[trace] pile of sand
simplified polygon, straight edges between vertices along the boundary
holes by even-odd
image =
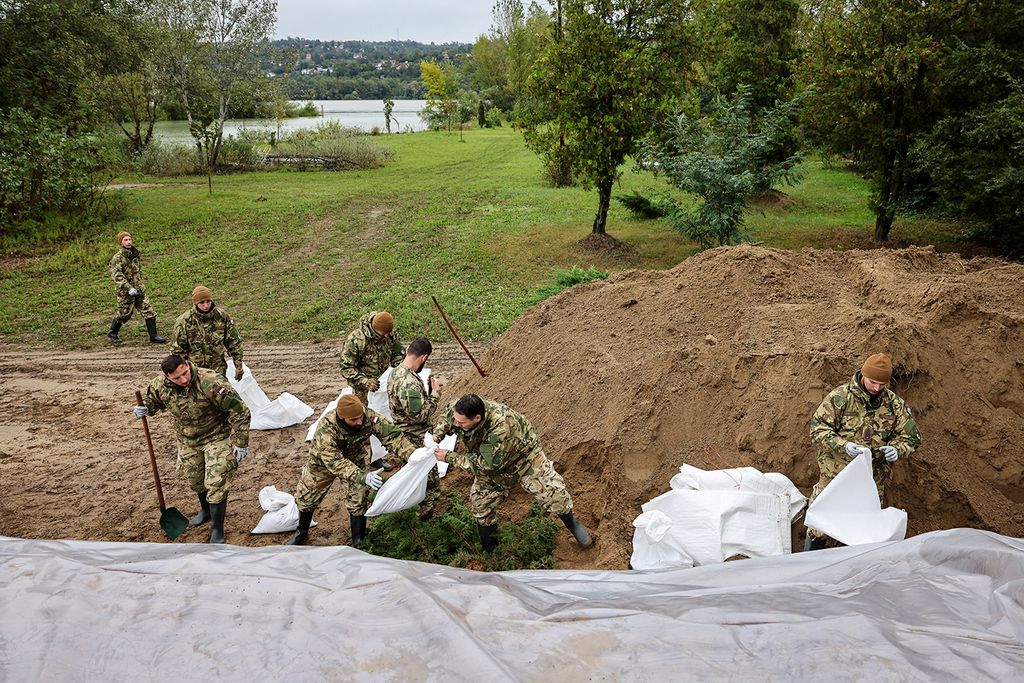
[[[668,481],[684,462],[704,468],[748,466],[785,473],[807,494],[817,477],[816,455],[807,435],[810,416],[828,391],[847,380],[871,352],[886,351],[895,361],[894,389],[913,408],[924,442],[913,457],[896,465],[888,503],[908,510],[910,534],[955,527],[977,527],[1015,536],[1024,536],[1024,303],[1020,293],[1024,266],[993,259],[964,260],[926,248],[841,252],[809,250],[794,252],[745,246],[715,249],[689,259],[667,272],[632,271],[571,289],[528,310],[482,357],[486,379],[467,371],[454,382],[447,398],[469,391],[510,404],[536,424],[547,452],[569,484],[579,516],[601,537],[597,548],[579,552],[570,542],[559,545],[562,566],[625,567],[631,549],[632,521],[643,503],[668,489]],[[506,516],[518,517],[529,499],[517,494]]]

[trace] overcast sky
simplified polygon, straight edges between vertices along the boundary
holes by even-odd
[[[490,28],[493,0],[278,0],[277,37],[299,37],[326,40],[361,40],[384,41],[396,39],[431,43],[460,42],[471,43]]]

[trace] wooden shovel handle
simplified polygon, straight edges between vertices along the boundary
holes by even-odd
[[[148,423],[147,417],[143,416],[142,421],[152,468],[156,486],[160,508],[162,512],[166,507],[161,485],[150,431]],[[136,391],[135,395],[138,406],[145,406],[140,391]]]
[[[443,310],[436,297],[432,295],[431,297],[435,306],[439,312],[446,325],[454,337],[475,367],[481,377],[486,377],[485,371],[477,362],[459,336]]]

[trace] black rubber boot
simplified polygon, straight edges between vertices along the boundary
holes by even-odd
[[[383,458],[374,461],[370,463],[370,469],[382,469],[383,471],[388,472],[395,468],[395,467]]]
[[[211,523],[211,531],[209,543],[214,544],[221,544],[225,543],[224,530],[224,523],[226,508],[226,500],[219,503],[210,503]]]
[[[307,539],[310,526],[313,514],[313,510],[303,511],[299,510],[299,520],[297,529],[292,536],[286,543],[286,545],[303,545]]]
[[[122,344],[122,339],[117,335],[122,326],[122,322],[116,318],[113,318],[110,329],[107,335],[110,340],[113,344]]]
[[[362,543],[366,535],[366,517],[363,515],[358,516],[350,514],[350,525],[352,541],[352,547],[358,547]]]
[[[155,318],[149,318],[145,320],[146,327],[149,334],[149,340],[153,343],[165,343],[168,341],[159,335],[157,331]]]
[[[201,507],[201,511],[189,520],[189,525],[193,527],[207,523],[211,518],[210,505],[207,500],[207,495],[205,490],[197,493]]]
[[[817,538],[813,537],[809,534],[807,534],[805,540],[804,551],[813,551],[826,549],[827,537],[823,537]]]
[[[481,542],[484,552],[489,553],[493,552],[497,546],[499,540],[496,534],[497,528],[497,524],[491,525],[478,525],[478,528]]]
[[[572,534],[580,545],[584,547],[589,547],[592,543],[592,539],[585,527],[579,521],[575,519],[571,512],[562,515],[558,515],[566,527]]]

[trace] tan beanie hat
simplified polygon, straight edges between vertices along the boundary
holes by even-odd
[[[382,311],[375,314],[372,319],[371,324],[372,328],[380,335],[386,335],[392,331],[394,324],[393,316],[388,311]]]
[[[359,398],[352,394],[347,394],[340,397],[336,407],[336,413],[340,418],[349,419],[356,419],[364,414],[364,408],[362,403]]]
[[[122,241],[124,237],[128,236],[129,237],[131,236],[129,232],[125,231],[121,231],[117,233],[116,242],[120,246]]]
[[[194,289],[191,296],[193,304],[197,304],[203,301],[212,300],[212,290],[202,285],[198,285]]]
[[[886,384],[890,381],[892,374],[892,363],[890,357],[883,353],[878,353],[870,356],[864,363],[861,369],[862,376],[872,381],[880,383]]]

